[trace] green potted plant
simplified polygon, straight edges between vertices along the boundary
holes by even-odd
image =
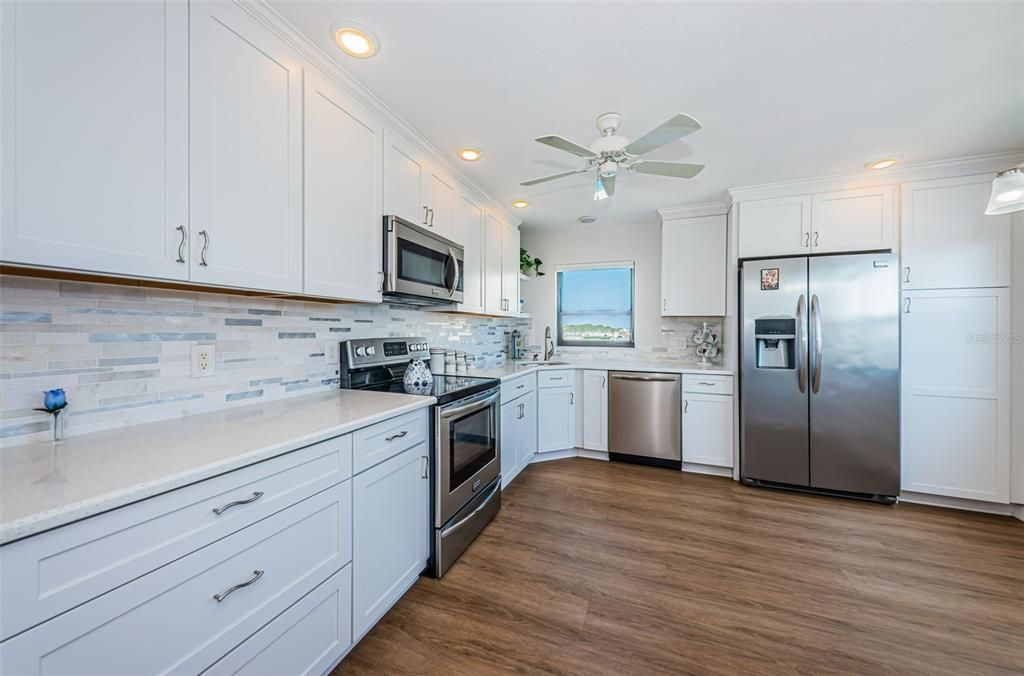
[[[540,270],[540,267],[543,263],[541,259],[533,257],[528,253],[526,249],[520,248],[520,270],[522,274],[530,277],[543,276],[545,273]]]

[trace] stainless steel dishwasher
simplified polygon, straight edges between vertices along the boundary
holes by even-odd
[[[681,376],[677,374],[611,371],[609,375],[608,428],[608,446],[610,459],[680,469],[681,465]]]

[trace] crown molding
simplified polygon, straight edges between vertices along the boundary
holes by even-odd
[[[936,161],[908,164],[885,170],[873,171],[864,169],[856,172],[731,188],[728,192],[734,202],[817,193],[844,189],[883,186],[918,181],[986,173],[993,173],[1014,166],[1024,161],[1024,148],[1001,153],[955,158]]]
[[[497,211],[509,222],[518,227],[523,222],[510,211],[502,207],[501,203],[467,176],[451,159],[420,132],[396,113],[393,109],[350,73],[326,52],[264,0],[233,0],[241,7],[283,40],[309,63],[323,73],[383,120],[388,126],[397,131],[417,146],[433,161],[442,166],[463,185],[469,187],[476,198],[487,203],[487,208]]]
[[[713,202],[697,203],[673,207],[659,208],[657,211],[662,221],[677,219],[714,216],[726,215],[731,207],[731,200],[730,196],[726,195],[726,199],[720,202]]]

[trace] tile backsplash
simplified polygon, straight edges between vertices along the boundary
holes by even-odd
[[[320,303],[203,292],[159,289],[0,275],[0,446],[49,439],[49,416],[31,409],[41,405],[43,390],[65,388],[69,402],[68,435],[73,435],[329,389],[338,387],[338,365],[332,361],[330,348],[344,339],[406,335],[427,337],[431,345],[459,348],[492,366],[504,361],[505,335],[515,327],[528,334],[530,321],[437,313],[389,305]],[[209,344],[215,346],[215,375],[191,378],[189,355],[193,344]]]
[[[556,355],[565,358],[624,361],[662,362],[675,365],[686,365],[697,364],[700,359],[696,353],[696,347],[692,340],[694,330],[702,328],[704,321],[718,335],[720,348],[724,349],[723,324],[723,317],[662,317],[660,327],[660,335],[648,348],[556,347]],[[529,346],[527,353],[542,352],[543,346],[539,344]],[[543,336],[543,326],[538,326],[535,331],[536,336]],[[719,365],[723,362],[721,355],[712,362]],[[552,333],[556,329],[552,325]]]

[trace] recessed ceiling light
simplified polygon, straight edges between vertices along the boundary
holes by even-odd
[[[593,223],[597,221],[597,217],[592,215],[585,215],[578,218],[578,222],[582,223],[587,224]]]
[[[335,25],[333,29],[334,39],[340,49],[351,56],[364,59],[374,56],[379,48],[379,43],[368,30],[351,22],[344,22]]]
[[[512,202],[512,206],[516,208],[521,209],[525,208],[529,206],[529,202],[521,199],[517,199]]]
[[[462,159],[470,162],[479,160],[482,156],[482,150],[475,148],[463,148],[458,151],[458,156]]]
[[[872,170],[880,170],[890,168],[899,162],[896,158],[889,157],[887,158],[880,159],[866,163],[865,167]]]

